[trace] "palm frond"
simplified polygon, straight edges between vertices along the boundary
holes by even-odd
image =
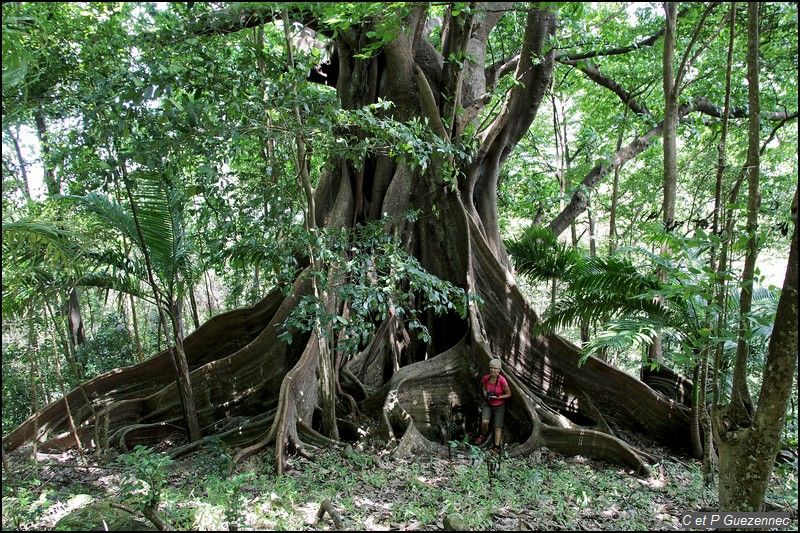
[[[27,261],[47,261],[54,264],[66,265],[72,263],[79,254],[78,236],[70,231],[61,229],[48,222],[25,220],[2,224],[2,251],[6,260],[13,259],[17,263]]]
[[[660,290],[662,284],[655,276],[643,274],[627,259],[618,256],[606,257],[598,256],[574,263],[564,275],[570,279],[571,289],[575,293],[598,295],[611,294],[620,300],[633,298],[639,295]]]
[[[153,303],[152,296],[149,290],[144,289],[139,280],[131,276],[124,275],[123,273],[114,274],[106,272],[94,272],[85,275],[78,280],[77,284],[80,286],[107,289],[111,289],[125,294],[129,294],[137,298],[143,299]]]
[[[551,230],[538,226],[529,227],[518,241],[506,241],[505,245],[511,257],[517,272],[534,281],[538,281],[561,278],[569,267],[581,261],[581,254],[575,250],[559,242]]]
[[[585,362],[587,357],[605,349],[625,350],[634,345],[649,345],[665,326],[663,321],[648,316],[640,316],[636,317],[625,317],[609,322],[604,330],[595,335],[584,348],[581,363]]]
[[[84,196],[69,195],[55,197],[61,201],[77,204],[85,211],[94,215],[98,223],[104,227],[110,228],[120,233],[135,243],[139,242],[132,216],[130,212],[125,207],[103,195],[95,192],[92,192]]]
[[[178,266],[177,262],[180,248],[180,241],[176,225],[175,214],[171,208],[169,193],[161,176],[155,173],[143,171],[135,174],[136,186],[132,193],[133,199],[136,205],[138,220],[152,265],[164,282],[171,285],[174,281],[178,272]]]

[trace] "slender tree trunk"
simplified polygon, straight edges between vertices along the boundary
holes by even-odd
[[[204,273],[205,287],[206,291],[206,295],[207,301],[206,299],[207,306],[208,318],[212,317],[214,313],[212,305],[212,296],[211,285],[207,269]]]
[[[70,333],[70,342],[73,348],[73,349],[79,346],[85,342],[85,336],[84,327],[81,314],[79,298],[79,294],[76,288],[74,288],[69,292],[68,307],[68,321]]]
[[[50,147],[46,125],[42,110],[37,108],[34,113],[34,118],[37,133],[40,144],[40,149],[42,157],[42,163],[44,170],[44,174],[43,178],[47,189],[48,196],[54,196],[60,193],[60,185],[56,179],[55,172],[51,158],[51,154]]]
[[[665,2],[666,22],[662,68],[662,78],[665,103],[665,108],[663,132],[663,157],[664,161],[662,214],[664,226],[668,232],[672,229],[675,216],[675,200],[677,188],[677,148],[676,144],[678,116],[678,85],[675,78],[674,68],[677,22],[677,2]],[[642,370],[643,378],[646,373],[646,369],[650,361],[663,363],[663,349],[661,335],[656,335],[648,351],[648,361],[644,362]],[[659,267],[658,275],[662,282],[666,281],[666,272]],[[662,255],[668,254],[668,250],[665,245],[661,251]],[[661,298],[657,296],[656,301],[661,302]]]
[[[712,216],[712,234],[717,237],[720,233],[720,216],[724,173],[727,167],[726,160],[726,146],[730,108],[731,81],[733,48],[735,35],[736,9],[736,2],[732,2],[730,10],[729,21],[728,49],[727,53],[725,91],[721,129],[721,136],[718,145],[718,155],[715,184],[715,195],[714,208]],[[717,380],[717,366],[721,360],[722,343],[718,341],[710,344],[709,348],[703,350],[703,358],[701,362],[701,387],[699,400],[703,408],[701,412],[705,443],[702,468],[704,483],[708,486],[713,480],[715,452],[714,448],[712,424],[706,401],[708,378],[708,360],[710,350],[715,354],[719,353],[715,358],[712,382],[712,401],[715,406],[719,400]],[[709,331],[716,332],[716,337],[720,338],[725,312],[724,303],[717,297],[718,320],[716,324],[713,323],[713,317],[709,317]],[[710,269],[723,284],[721,273],[717,269],[717,247],[715,243],[711,246],[709,264]],[[724,297],[724,292],[720,289],[719,293]]]
[[[13,134],[8,126],[4,127],[7,136],[11,139],[14,146],[15,152],[19,166],[22,181],[20,182],[21,187],[20,187],[26,200],[30,202],[31,196],[27,173],[27,165],[22,155],[18,139],[19,133],[19,126],[17,129],[17,135]]]
[[[180,323],[180,316],[171,316],[173,329],[175,336],[175,345],[171,351],[172,361],[175,372],[176,381],[183,412],[187,435],[190,442],[198,441],[201,437],[201,432],[197,416],[190,376],[182,341],[182,333]],[[160,321],[164,326],[166,335],[166,325],[165,314],[161,304],[162,296],[155,281],[146,240],[144,238],[138,218],[138,210],[133,197],[125,166],[126,162],[122,161],[120,166],[136,229],[145,261],[149,280],[159,315]],[[168,300],[166,305],[170,306],[174,305],[173,301]]]
[[[252,288],[249,300],[254,303],[260,296],[261,283],[260,280],[260,265],[256,264],[254,268],[254,276]]]
[[[197,303],[194,292],[194,284],[188,289],[191,310],[194,329],[200,328],[200,322]]]
[[[40,359],[41,352],[39,351],[38,338],[33,327],[33,321],[31,320],[29,332],[29,344],[32,348],[32,359],[30,359],[35,378],[35,382],[41,392],[41,397],[44,401],[44,405],[48,405],[52,402],[52,398],[47,386],[47,382],[45,378],[46,365],[47,361],[42,362],[45,364],[45,369],[43,371]]]
[[[180,299],[170,302],[168,313],[173,330],[174,345],[171,350],[175,369],[181,402],[183,408],[185,421],[187,425],[187,433],[190,443],[199,440],[202,435],[197,416],[188,363],[184,347],[184,340],[182,321]]]
[[[76,426],[68,398],[66,386],[61,369],[59,353],[55,330],[58,329],[56,323],[56,315],[47,307],[54,330],[51,337],[53,352],[53,358],[54,368],[64,402],[66,415],[70,431],[76,443],[77,450],[82,462],[86,463],[86,459],[82,444]],[[69,349],[66,345],[64,349]]]
[[[622,164],[614,166],[614,171],[609,222],[609,255],[613,254],[617,246],[617,233],[616,224],[617,210],[619,195],[619,177],[622,166]],[[627,116],[629,107],[625,106],[622,122],[619,127],[615,153],[619,152],[621,148],[624,135]]]
[[[138,321],[135,303],[133,295],[128,295],[131,312],[131,316],[134,334],[134,338],[136,349],[137,362],[142,363],[145,359],[145,358],[138,326]]]
[[[759,150],[760,124],[759,116],[760,106],[758,62],[759,51],[758,44],[758,3],[750,3],[748,7],[748,100],[750,115],[748,123],[748,150],[747,167],[748,195],[746,232],[747,236],[746,255],[742,274],[740,304],[740,312],[738,336],[731,402],[734,418],[740,425],[749,420],[752,412],[752,400],[747,383],[747,361],[749,349],[749,339],[751,335],[749,316],[751,308],[755,266],[758,249],[757,237],[758,225],[758,212],[760,205],[759,178],[760,155]]]
[[[747,246],[742,284],[741,311],[732,396],[729,404],[713,413],[714,430],[720,445],[720,466],[719,499],[722,511],[761,511],[767,484],[772,471],[786,412],[786,404],[794,378],[798,346],[797,311],[798,267],[797,208],[798,194],[796,190],[792,208],[794,225],[786,275],[765,363],[757,411],[752,415],[752,401],[745,381],[747,356],[746,341],[748,332],[747,315],[751,304],[753,275],[757,249],[757,213],[759,205],[759,192],[758,188],[760,156],[759,149],[759,80],[758,67],[759,45],[759,3],[750,3],[748,7],[748,91],[750,111],[748,134],[748,193]]]
[[[798,246],[797,223],[797,191],[794,200],[794,224],[786,275],[765,362],[757,409],[749,427],[728,427],[722,418],[714,417],[714,428],[720,439],[720,464],[719,497],[721,511],[762,511],[766,491],[780,446],[787,408],[787,404],[796,376],[798,345]]]
[[[39,403],[36,382],[36,376],[38,372],[35,360],[38,349],[38,340],[35,332],[33,320],[29,319],[28,340],[29,344],[29,348],[26,352],[30,365],[30,383],[33,407],[33,418],[32,459],[34,462],[35,467],[38,472],[38,461],[37,452],[39,437]]]
[[[162,318],[159,313],[157,321],[156,328],[156,343],[157,347],[156,352],[161,352],[162,348],[162,338],[166,337],[166,334]]]

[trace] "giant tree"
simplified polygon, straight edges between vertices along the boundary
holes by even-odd
[[[394,311],[402,306],[383,303],[372,336],[360,343],[350,357],[341,357],[336,338],[307,331],[284,343],[284,326],[315,294],[311,276],[335,278],[332,261],[298,259],[303,268],[291,281],[269,293],[256,305],[216,316],[186,337],[184,345],[199,418],[205,436],[217,435],[240,450],[239,458],[275,444],[277,470],[284,471],[287,453],[357,435],[349,416],[361,411],[380,421],[383,432],[400,440],[400,451],[437,447],[438,424],[459,408],[473,425],[479,399],[475,377],[493,356],[502,359],[514,394],[509,413],[512,422],[513,455],[525,454],[539,446],[622,462],[644,471],[644,455],[608,432],[592,429],[613,427],[645,433],[662,442],[679,447],[689,444],[689,411],[638,380],[593,357],[578,369],[579,348],[557,335],[532,335],[538,318],[517,287],[499,231],[497,191],[503,165],[532,124],[552,80],[558,13],[549,6],[516,6],[509,2],[446,5],[440,29],[433,23],[435,5],[290,7],[282,17],[268,6],[231,6],[173,19],[164,32],[141,35],[142,43],[169,46],[177,34],[203,44],[258,26],[282,36],[284,25],[299,23],[317,32],[330,51],[330,62],[313,69],[307,79],[333,87],[344,118],[329,134],[344,144],[385,136],[378,143],[363,142],[360,156],[329,151],[313,186],[311,232],[354,229],[368,223],[381,225],[425,271],[473,295],[463,316],[453,311],[421,317],[428,335],[410,335],[411,323]],[[83,386],[94,403],[106,404],[113,444],[125,446],[159,441],[181,423],[180,396],[169,371],[169,349],[138,365],[93,379]],[[498,67],[486,58],[489,35],[503,18],[513,16],[525,21],[519,49]],[[64,448],[75,443],[66,426],[63,400],[49,405],[37,418],[43,447]],[[351,302],[333,293],[316,300],[318,310],[346,321]],[[67,395],[81,433],[94,423],[87,404],[74,392]],[[27,421],[3,440],[11,450],[34,437],[33,421]],[[299,147],[317,140],[303,125],[309,117],[290,122]],[[334,385],[337,402],[333,427],[323,414],[322,401]],[[421,135],[426,141],[390,138],[404,127]],[[319,377],[326,367],[334,369],[333,381]],[[298,155],[293,171],[302,174],[303,157]],[[297,72],[282,61],[288,78]],[[268,132],[271,124],[266,115],[260,123]]]

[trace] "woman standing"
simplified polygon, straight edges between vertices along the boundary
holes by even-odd
[[[505,401],[512,396],[507,381],[501,374],[501,361],[495,358],[489,362],[490,372],[482,378],[483,393],[485,401],[482,405],[481,411],[482,417],[480,434],[476,442],[479,445],[483,443],[487,436],[490,418],[493,420],[494,434],[494,450],[499,450],[502,439],[503,424],[505,409]]]

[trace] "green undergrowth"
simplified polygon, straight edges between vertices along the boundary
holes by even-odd
[[[394,460],[382,450],[357,451],[353,449],[320,451],[313,459],[291,458],[288,474],[275,477],[268,455],[252,458],[228,475],[230,453],[213,446],[186,459],[174,462],[159,454],[142,449],[90,471],[42,465],[37,476],[19,477],[15,484],[3,483],[3,529],[55,529],[58,521],[74,509],[92,502],[120,502],[135,511],[157,498],[159,515],[178,530],[226,530],[231,523],[242,530],[333,530],[332,517],[316,518],[322,501],[329,500],[342,519],[344,530],[385,530],[389,529],[442,530],[446,520],[459,520],[464,528],[483,530],[664,530],[679,529],[678,519],[684,512],[717,509],[716,487],[703,488],[699,464],[690,459],[666,456],[653,466],[650,478],[639,478],[619,467],[578,458],[566,458],[542,449],[525,458],[497,457],[462,443],[453,449],[452,459],[422,456]],[[797,466],[785,465],[777,468],[767,499],[784,508],[797,509]],[[15,465],[23,475],[30,466]]]

